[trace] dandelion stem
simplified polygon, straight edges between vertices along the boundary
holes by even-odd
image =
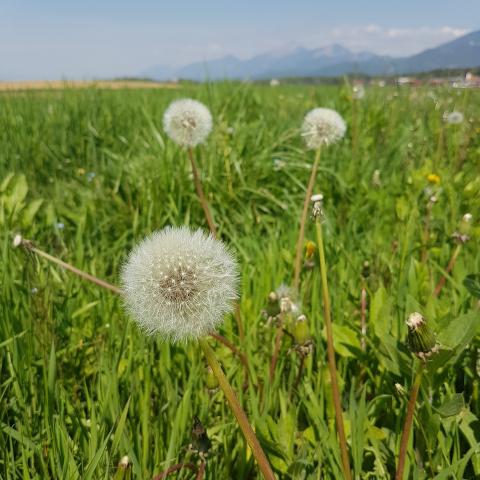
[[[33,246],[33,242],[26,240],[22,240],[22,245],[28,250],[35,253],[40,256],[56,264],[65,269],[70,271],[80,277],[100,286],[113,292],[117,294],[121,293],[121,289],[109,283],[83,271]]]
[[[192,148],[188,148],[188,153],[194,180],[195,187],[209,227],[212,234],[215,238],[218,238],[218,234],[210,209],[209,205],[204,194],[197,165],[194,156]],[[244,330],[241,317],[239,305],[237,303],[235,307],[234,317],[236,322],[240,339],[243,343],[244,337]]]
[[[461,249],[461,244],[458,244],[455,249],[445,271],[446,274],[449,274],[452,270],[460,253]],[[442,275],[435,288],[433,296],[437,298],[446,282],[446,275]]]
[[[247,417],[238,400],[219,363],[213,351],[205,338],[201,338],[199,342],[207,361],[216,377],[223,392],[231,408],[233,413],[236,418],[248,444],[249,445],[261,471],[265,479],[270,480],[276,480],[267,458],[249,422]]]
[[[398,463],[395,479],[398,480],[403,480],[404,469],[409,438],[413,420],[416,402],[421,383],[422,376],[424,369],[425,363],[421,362],[416,374],[414,382],[411,389],[410,396],[407,407],[407,411],[404,425],[401,438],[399,454]]]
[[[361,293],[361,347],[362,351],[366,351],[366,343],[367,323],[366,319],[367,301],[367,293],[365,285],[363,283]]]
[[[275,338],[274,349],[271,360],[269,373],[270,383],[273,384],[276,366],[278,359],[281,346],[281,341],[283,337],[284,333],[283,326],[283,321],[277,327]]]
[[[204,194],[200,179],[199,173],[194,157],[192,148],[188,148],[188,155],[190,160],[193,176],[195,187],[208,224],[210,230],[213,236],[217,239],[217,230],[207,201]]]
[[[332,394],[336,420],[337,430],[339,441],[344,477],[347,480],[351,480],[351,472],[348,452],[343,419],[343,414],[340,397],[337,375],[334,346],[333,341],[333,331],[331,317],[330,303],[327,279],[327,273],[320,216],[316,217],[316,232],[318,247],[320,264],[324,309],[324,314],[327,338],[327,357],[331,380]]]
[[[302,213],[300,221],[299,233],[296,248],[296,254],[294,266],[294,280],[293,285],[295,290],[298,292],[300,280],[301,262],[305,231],[305,226],[308,214],[310,199],[312,194],[317,172],[320,159],[320,147],[316,151],[315,157],[306,191]]]
[[[163,472],[162,472],[154,477],[153,480],[162,480],[167,478],[170,474],[178,471],[182,469],[183,468],[187,468],[195,472],[197,470],[196,466],[192,463],[180,463],[172,466]]]

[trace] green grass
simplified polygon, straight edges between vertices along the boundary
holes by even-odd
[[[273,385],[267,377],[276,329],[261,318],[268,294],[282,283],[291,283],[298,223],[313,153],[304,150],[298,131],[305,112],[316,106],[336,108],[350,125],[346,139],[323,151],[315,190],[324,193],[326,218],[324,232],[340,384],[354,479],[393,477],[408,394],[397,391],[396,382],[408,391],[416,368],[405,344],[407,315],[416,310],[423,312],[438,332],[445,349],[429,366],[421,388],[407,466],[410,478],[454,479],[480,477],[480,408],[478,392],[480,367],[479,303],[462,284],[466,275],[480,272],[479,228],[480,208],[480,91],[372,88],[358,106],[354,121],[347,87],[284,86],[277,88],[227,83],[157,91],[62,91],[0,95],[0,479],[111,479],[123,454],[132,459],[133,478],[148,479],[175,463],[198,459],[188,451],[194,414],[204,423],[213,444],[207,462],[207,479],[257,479],[257,468],[221,392],[207,392],[205,362],[197,345],[170,345],[144,337],[125,315],[119,298],[11,245],[14,233],[20,232],[45,250],[82,269],[117,284],[120,266],[132,246],[147,234],[166,225],[207,226],[194,189],[186,155],[163,135],[161,114],[172,99],[191,95],[210,106],[216,126],[206,145],[196,150],[204,186],[221,236],[238,255],[242,273],[240,306],[247,337],[241,346],[233,317],[227,317],[220,333],[246,353],[250,367],[250,387],[242,392],[244,377],[241,363],[222,345],[214,347],[280,479],[341,478],[328,371],[318,264],[302,275],[301,300],[315,344],[297,388],[293,388],[300,359],[285,335]],[[474,215],[473,231],[438,299],[431,295],[455,247],[450,237],[464,212]],[[426,175],[433,172],[441,176],[439,201],[433,206],[427,263],[421,264]],[[365,353],[360,349],[360,301],[363,261],[371,264],[368,280],[368,339]],[[467,121],[460,125],[442,125],[442,113],[455,109],[464,112]],[[357,121],[358,149],[353,156],[351,136]],[[379,169],[382,186],[372,186],[372,174]],[[314,240],[314,224],[308,223],[305,239]],[[184,469],[173,478],[193,478],[193,473]]]

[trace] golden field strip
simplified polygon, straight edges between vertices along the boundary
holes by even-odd
[[[75,89],[95,88],[100,89],[172,89],[177,88],[177,84],[173,83],[166,83],[142,81],[77,81],[24,81],[0,82],[0,91],[13,91],[36,90],[52,90]]]

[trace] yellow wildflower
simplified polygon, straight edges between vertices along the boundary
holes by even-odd
[[[439,184],[440,182],[440,176],[434,173],[431,173],[427,175],[427,179],[429,183],[434,184]]]

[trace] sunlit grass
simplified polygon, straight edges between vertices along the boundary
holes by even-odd
[[[284,335],[273,385],[268,380],[276,328],[266,325],[261,313],[270,291],[291,281],[300,213],[312,162],[302,144],[298,129],[305,112],[319,105],[337,110],[351,126],[352,104],[347,87],[282,86],[275,88],[228,83],[215,85],[183,86],[176,90],[74,91],[5,93],[0,96],[0,473],[1,479],[111,478],[124,454],[131,459],[134,478],[151,478],[173,464],[199,460],[188,449],[195,414],[205,426],[213,445],[207,460],[207,479],[246,479],[259,474],[249,451],[220,393],[206,391],[206,365],[195,345],[174,346],[145,338],[125,316],[118,297],[11,245],[14,234],[20,232],[47,252],[118,286],[120,267],[131,247],[147,234],[169,224],[208,227],[193,185],[187,157],[167,139],[161,127],[164,108],[175,98],[193,97],[208,105],[214,118],[214,129],[206,145],[195,150],[203,187],[220,235],[237,253],[242,275],[240,305],[246,340],[240,345],[235,319],[228,317],[220,333],[240,348],[249,359],[249,386],[244,390],[244,366],[232,352],[219,344],[214,348],[279,478],[341,478],[341,461],[334,426],[318,265],[301,273],[301,300],[314,339],[314,351],[306,358],[301,379],[294,391],[299,364],[289,336]],[[323,229],[342,404],[354,478],[393,478],[408,395],[416,370],[405,344],[407,316],[420,310],[438,331],[441,344],[457,346],[427,368],[418,398],[413,438],[406,465],[412,478],[474,478],[480,474],[478,374],[478,302],[463,285],[465,275],[480,272],[479,230],[480,206],[480,92],[436,89],[434,102],[426,89],[370,89],[356,105],[356,151],[352,161],[351,132],[321,160],[316,187],[324,196],[325,221]],[[451,237],[465,212],[473,215],[473,230],[437,298],[433,293],[456,247]],[[428,240],[423,237],[429,173],[440,176],[438,200],[431,208]],[[361,294],[364,285],[368,302],[365,350],[361,346]],[[459,125],[442,125],[443,111],[463,111],[466,121]],[[305,238],[315,242],[314,224],[309,222]],[[362,281],[364,261],[370,262],[370,275]],[[192,478],[193,472],[181,469],[176,478]],[[380,186],[371,183],[375,170],[380,170]],[[428,255],[422,263],[422,249],[426,246]]]

